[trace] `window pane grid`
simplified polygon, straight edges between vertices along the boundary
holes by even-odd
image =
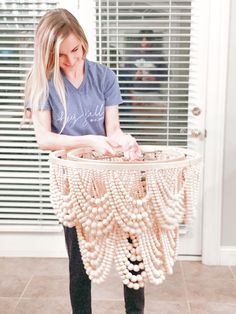
[[[49,194],[49,175],[48,152],[43,152],[39,150],[34,135],[32,125],[25,125],[21,127],[23,108],[23,97],[25,76],[29,69],[33,59],[34,32],[39,19],[47,10],[58,6],[58,1],[5,1],[0,3],[0,117],[0,139],[1,143],[0,156],[0,228],[19,226],[48,226],[58,227],[58,221],[54,214],[50,203]]]

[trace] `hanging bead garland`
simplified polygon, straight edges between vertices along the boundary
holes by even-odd
[[[81,149],[72,151],[67,154],[63,151],[57,151],[50,154],[51,203],[60,222],[67,227],[76,227],[77,235],[83,261],[87,274],[92,281],[99,283],[105,280],[114,260],[118,272],[124,284],[133,289],[140,289],[147,280],[154,284],[162,284],[166,274],[172,274],[178,251],[179,235],[179,224],[192,222],[197,205],[201,166],[199,154],[186,149],[154,146],[141,146],[143,153],[142,159],[135,161],[126,161],[120,153],[115,157],[105,158],[87,149]]]

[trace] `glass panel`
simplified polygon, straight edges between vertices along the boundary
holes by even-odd
[[[127,1],[107,1],[100,2],[96,1],[97,43],[97,60],[109,66],[117,74],[124,102],[120,107],[120,117],[121,125],[125,132],[132,133],[140,143],[160,145],[174,145],[183,147],[187,145],[188,111],[188,95],[190,40],[191,14],[191,1]]]

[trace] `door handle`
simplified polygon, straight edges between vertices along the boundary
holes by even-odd
[[[195,106],[194,108],[193,106],[192,113],[194,116],[199,116],[201,113],[201,109],[199,107]]]
[[[198,129],[192,129],[191,132],[191,136],[194,138],[198,138],[202,137],[202,132]]]

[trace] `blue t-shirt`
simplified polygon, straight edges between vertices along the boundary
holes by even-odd
[[[104,123],[105,113],[105,106],[119,105],[122,101],[119,87],[115,73],[104,65],[90,61],[86,59],[85,62],[85,67],[84,78],[78,89],[67,79],[62,72],[62,75],[65,86],[66,93],[67,113],[66,124],[61,134],[72,135],[86,135],[90,134],[99,135],[105,135],[105,127]],[[52,119],[52,132],[59,133],[63,125],[64,119],[64,109],[62,104],[56,91],[53,83],[53,79],[49,79],[49,96],[47,102],[39,108],[50,110]]]

